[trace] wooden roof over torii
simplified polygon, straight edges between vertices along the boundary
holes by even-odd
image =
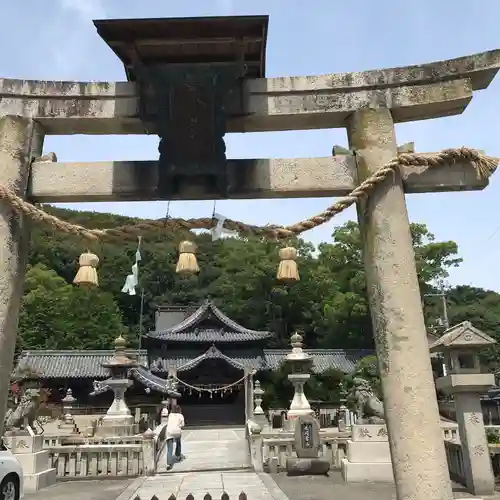
[[[144,64],[162,64],[225,63],[242,62],[247,67],[245,78],[265,78],[265,64],[268,23],[268,16],[225,16],[218,17],[127,19],[95,20],[94,24],[98,33],[124,64],[128,81],[136,81],[132,64],[135,57]]]

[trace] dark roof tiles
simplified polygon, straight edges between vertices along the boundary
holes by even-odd
[[[90,350],[86,351],[68,350],[29,350],[21,352],[14,373],[23,369],[28,368],[46,378],[83,378],[104,379],[109,377],[109,372],[101,365],[110,361],[114,354],[114,350]],[[147,366],[148,362],[147,357],[147,351],[128,350],[127,353],[130,357],[136,358],[138,363],[143,366]]]
[[[182,372],[195,367],[206,359],[222,359],[238,369],[276,370],[285,359],[290,350],[282,349],[246,350],[227,350],[221,351],[214,346],[202,354],[191,351],[169,349],[168,357],[156,357],[152,356],[148,367],[148,359],[146,350],[129,352],[136,355],[139,365],[150,370],[155,373],[165,373],[171,368]],[[80,378],[105,379],[109,377],[109,373],[101,365],[112,357],[114,351],[55,351],[34,350],[21,352],[16,371],[23,368],[29,368],[45,378]],[[374,354],[374,351],[360,350],[305,349],[306,353],[310,354],[313,359],[313,365],[312,369],[314,373],[321,373],[329,369],[335,369],[350,374],[355,368],[357,362],[363,357]],[[147,374],[148,379],[151,383],[158,382],[156,378]],[[145,371],[141,369],[140,374],[144,375]]]
[[[263,331],[259,331],[248,329],[236,323],[218,309],[211,301],[207,300],[193,313],[175,326],[161,331],[155,331],[148,334],[149,337],[175,342],[238,342],[262,340],[270,338],[272,336],[271,332]],[[222,328],[203,327],[203,321],[212,317],[222,324]]]

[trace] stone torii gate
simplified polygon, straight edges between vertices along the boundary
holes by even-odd
[[[364,72],[302,77],[264,78],[264,66],[267,17],[95,21],[99,33],[125,64],[128,82],[77,82],[0,80],[0,191],[4,185],[31,202],[67,202],[217,199],[342,196],[398,155],[395,134],[395,123],[462,114],[475,91],[487,88],[500,67],[500,50],[429,64]],[[453,499],[440,424],[404,193],[482,190],[489,181],[479,178],[468,162],[434,167],[403,167],[383,181],[366,201],[357,205],[363,238],[367,280],[398,499]],[[0,201],[0,434],[7,397],[8,381],[11,372],[29,233],[28,221],[15,215],[7,201]],[[298,159],[226,160],[222,140],[225,132],[297,130],[346,127],[350,146],[357,156]],[[161,136],[160,161],[76,163],[60,163],[41,157],[44,135],[93,134],[140,134],[157,133]],[[203,80],[207,70],[218,78]]]

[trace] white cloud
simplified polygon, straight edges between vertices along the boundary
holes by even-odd
[[[103,0],[58,0],[58,12],[54,18],[50,31],[50,43],[52,60],[51,69],[62,79],[75,79],[80,70],[91,62],[91,47],[94,37],[90,36],[94,30],[93,19],[101,19],[106,17],[106,12]]]

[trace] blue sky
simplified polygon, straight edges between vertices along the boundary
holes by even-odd
[[[352,0],[348,1],[318,0],[251,0],[191,0],[183,2],[148,0],[27,0],[2,4],[2,17],[7,20],[0,31],[1,54],[0,76],[29,79],[125,81],[124,71],[120,62],[95,32],[92,19],[113,18],[267,14],[270,18],[267,54],[267,76],[297,76],[373,69],[422,63],[457,57],[500,47],[500,5],[498,0],[422,0],[418,2],[387,0]],[[484,192],[411,195],[407,197],[411,221],[426,223],[439,240],[457,241],[464,263],[450,275],[450,284],[470,284],[500,291],[500,268],[496,252],[500,244],[500,219],[496,210],[500,193],[500,172]],[[465,145],[486,150],[489,155],[500,156],[500,74],[487,90],[477,93],[466,111],[461,116],[397,125],[398,144],[414,140],[418,151],[437,151],[444,148]],[[346,136],[343,130],[310,131],[229,135],[226,140],[229,157],[245,158],[329,156],[333,144],[346,144]],[[46,138],[45,151],[55,151],[60,161],[133,160],[157,158],[157,138],[142,136],[65,136]],[[272,223],[287,224],[319,212],[330,203],[329,199],[222,201],[217,203],[217,212],[232,218],[258,224]],[[157,218],[165,216],[167,202],[71,205],[71,208],[111,212],[142,217]],[[212,201],[200,202],[176,202],[171,204],[170,216],[187,218],[212,215]],[[312,242],[328,241],[335,226],[356,216],[353,208],[327,224],[304,235]]]

